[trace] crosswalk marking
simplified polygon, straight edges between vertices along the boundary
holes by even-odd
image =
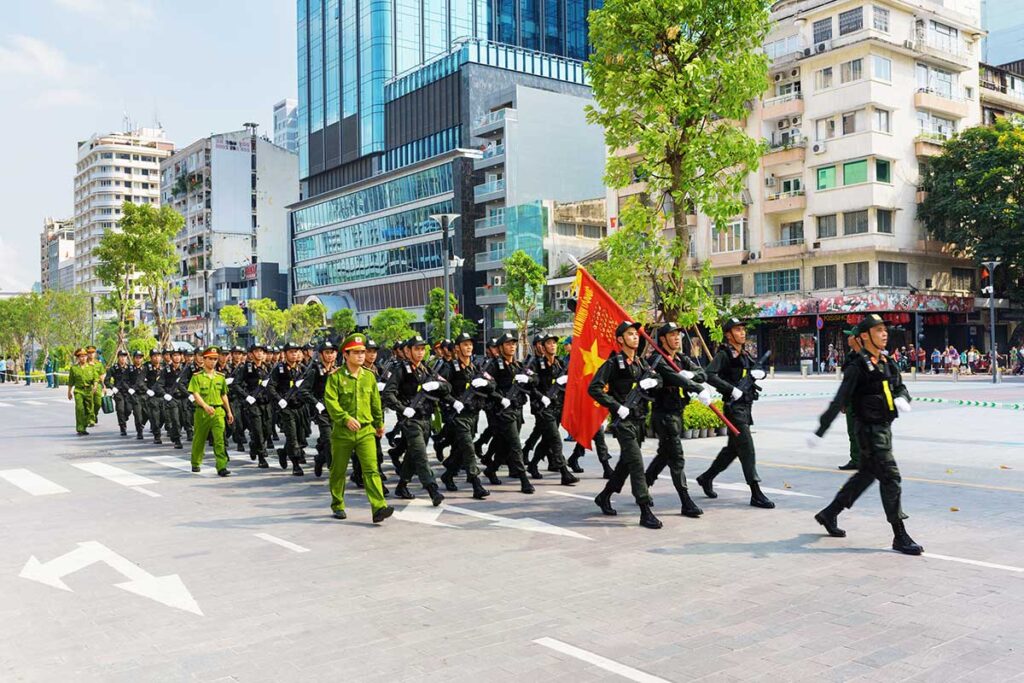
[[[623,664],[589,651],[549,637],[544,637],[533,640],[532,642],[572,657],[629,680],[639,683],[670,683],[667,680]]]
[[[0,407],[13,407],[12,404],[0,402]]]
[[[199,473],[195,473],[191,472],[191,462],[183,459],[172,456],[152,456],[143,458],[151,462],[169,467],[192,474],[197,474],[200,476],[213,476],[214,472],[210,469],[203,470]]]
[[[88,463],[76,463],[72,466],[87,472],[104,478],[127,487],[133,487],[157,483],[156,481],[146,477],[140,476],[128,471],[102,462],[90,462]]]
[[[26,404],[32,405],[43,406],[47,405],[47,404],[41,401],[29,400],[23,400],[22,402]]]
[[[256,533],[255,536],[261,539],[293,551],[293,552],[300,553],[309,552],[309,549],[291,542],[266,533]]]
[[[4,479],[26,492],[34,496],[68,493],[68,489],[26,469],[13,469],[0,471],[0,478]]]

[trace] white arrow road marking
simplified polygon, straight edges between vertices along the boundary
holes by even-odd
[[[214,476],[215,473],[210,469],[204,470],[199,473],[193,473],[191,470],[191,461],[171,456],[150,456],[144,458],[145,460],[176,469],[198,476]]]
[[[291,542],[266,533],[256,533],[255,536],[269,542],[299,553],[309,552],[309,549]]]
[[[564,491],[555,490],[551,490],[547,492],[550,494],[562,496],[566,497],[570,497],[588,501],[593,502],[594,500],[593,498],[585,495],[577,494]]]
[[[140,567],[98,542],[90,541],[79,543],[77,548],[46,563],[42,563],[32,555],[18,576],[70,592],[70,588],[62,581],[63,577],[98,562],[103,562],[130,580],[113,585],[121,589],[161,603],[168,606],[202,616],[202,612],[177,574],[160,577],[153,576]]]
[[[803,497],[817,498],[821,498],[821,496],[796,492],[791,490],[766,487],[762,486],[761,489],[763,492],[777,495]],[[734,491],[741,491],[749,493],[749,486],[744,483],[723,483],[721,484],[716,482],[713,488]],[[669,478],[664,475],[658,478]]]
[[[455,527],[450,524],[437,521],[442,512],[446,511],[487,521],[493,526],[517,529],[525,531],[578,538],[586,540],[593,540],[588,537],[573,531],[565,529],[531,518],[509,518],[469,508],[444,504],[435,508],[430,501],[415,499],[403,510],[396,512],[394,516],[400,519],[436,526]]]
[[[26,469],[13,469],[0,471],[0,478],[4,479],[28,493],[34,496],[68,493],[68,489]]]
[[[418,499],[413,499],[409,503],[404,509],[398,510],[392,515],[396,519],[424,524],[434,526],[453,528],[458,528],[453,525],[437,521],[442,512],[442,507],[434,507],[430,501]]]
[[[640,683],[670,683],[668,680],[655,676],[588,651],[549,637],[542,637],[531,642],[567,655],[632,681]]]

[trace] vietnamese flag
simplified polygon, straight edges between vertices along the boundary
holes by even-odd
[[[562,416],[562,425],[576,441],[588,449],[592,448],[592,438],[608,415],[608,411],[593,400],[588,393],[588,388],[593,376],[610,354],[619,348],[615,338],[615,330],[620,323],[631,318],[626,312],[597,282],[583,267],[579,265],[572,288],[576,295],[577,301],[573,329],[573,338],[568,371],[568,379]]]

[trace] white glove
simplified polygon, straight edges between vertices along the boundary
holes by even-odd
[[[546,407],[550,406],[551,402],[550,398],[546,396],[541,396],[541,401],[544,407]]]
[[[824,439],[813,432],[808,434],[806,438],[806,446],[810,449],[815,449],[821,446],[824,440]]]
[[[461,414],[465,407],[463,403],[456,399],[453,403],[453,407],[457,414]]]
[[[910,403],[907,399],[901,396],[894,397],[893,403],[899,412],[911,412],[911,408]]]
[[[304,382],[304,378],[295,382],[294,385],[295,387],[299,387]]]
[[[261,386],[265,387],[267,386],[269,382],[269,378],[265,379],[260,382]]]
[[[195,398],[193,394],[189,394],[187,398],[188,398],[189,402],[195,403]]]
[[[567,384],[568,380],[568,376],[566,375],[561,375],[556,379],[556,383],[563,386]]]
[[[743,392],[738,389],[734,387],[731,393],[732,400],[738,400],[743,397]]]
[[[697,397],[700,402],[706,406],[711,405],[712,401],[712,395],[710,391],[707,387],[704,387],[701,392],[697,394]]]
[[[245,400],[249,405],[253,405],[256,403],[256,399],[252,396],[247,396]]]
[[[617,410],[617,415],[622,419],[626,419],[630,416],[630,411],[628,407],[624,406],[620,406]]]
[[[502,398],[501,400],[501,404],[503,408],[507,408],[511,406],[511,402],[510,400],[506,398]]]
[[[428,381],[422,385],[423,390],[429,392],[436,391],[440,386],[439,382],[435,381]]]
[[[130,395],[134,395],[136,393],[134,389],[130,388],[128,391]]]
[[[150,390],[147,390],[146,392],[147,396],[151,397],[155,396],[155,395],[154,391]]]
[[[173,400],[173,398],[171,394],[165,393],[163,396],[164,400],[169,402]]]
[[[688,370],[680,370],[678,374],[683,378],[687,380],[692,380],[694,376],[694,373]]]
[[[487,380],[481,377],[477,377],[479,378],[475,378],[471,381],[471,385],[476,388],[481,388],[487,386],[488,383]]]
[[[278,402],[279,407],[283,409],[287,408],[288,403],[286,399],[281,398]]]
[[[648,377],[640,380],[639,384],[640,388],[645,390],[650,389],[656,387],[658,383],[656,379]]]
[[[378,391],[381,392],[384,390],[385,386],[386,386],[384,382],[378,382],[377,385]]]
[[[227,385],[231,385],[233,383],[234,379],[233,377],[228,377],[230,378],[226,378],[226,383]]]
[[[315,407],[318,412],[322,412],[325,408],[324,404],[320,403],[322,402],[317,402]]]
[[[755,380],[759,380],[763,379],[766,375],[765,371],[760,368],[755,368],[750,371],[750,375]]]
[[[529,382],[529,377],[525,374],[515,374],[514,379],[517,383],[524,384]]]
[[[405,418],[410,418],[415,417],[416,411],[410,407],[405,407],[402,413]]]
[[[117,388],[116,387],[112,387],[111,390],[112,394],[116,394],[119,393]]]

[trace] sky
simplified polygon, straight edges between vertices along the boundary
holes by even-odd
[[[245,121],[259,122],[261,132],[272,136],[272,106],[281,99],[296,96],[295,38],[295,4],[293,0],[3,0],[0,4],[0,152],[0,291],[27,291],[40,279],[39,237],[45,217],[70,218],[73,212],[73,184],[78,142],[95,134],[123,130],[126,112],[135,127],[151,127],[157,120],[178,148],[214,133],[240,129]]]

